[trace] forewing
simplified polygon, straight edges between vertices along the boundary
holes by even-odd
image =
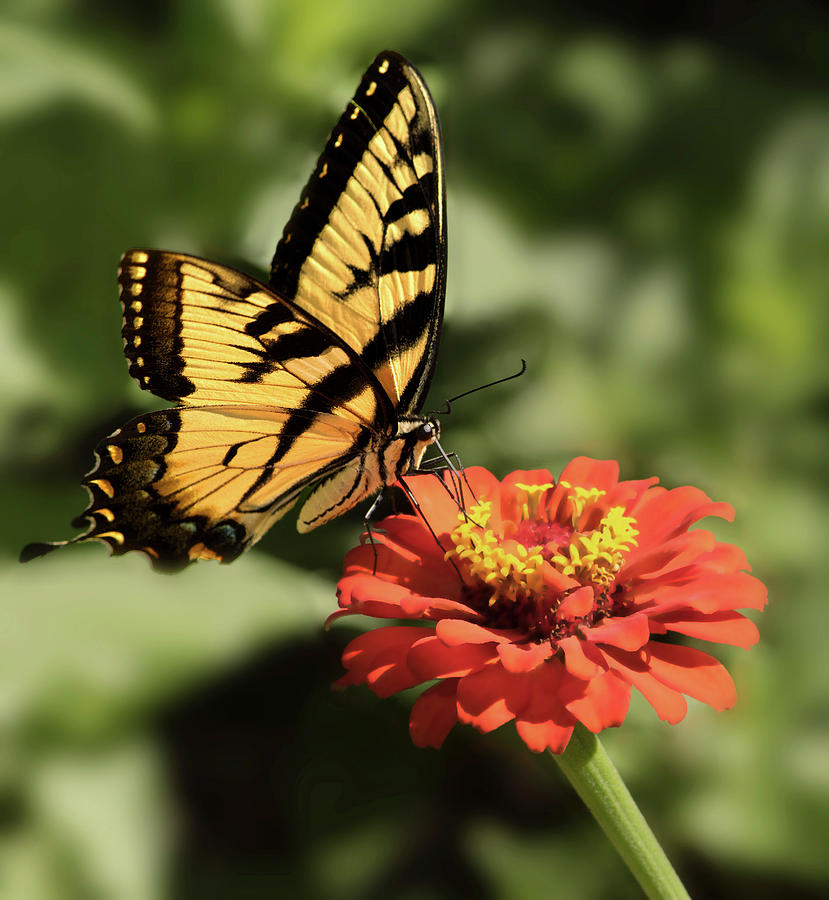
[[[354,352],[322,324],[251,277],[229,267],[184,254],[144,249],[130,251],[123,256],[119,277],[124,315],[122,332],[130,373],[144,388],[161,397],[190,404],[259,404],[298,410],[298,422],[308,422],[307,412],[326,413],[353,419],[368,427],[384,428],[394,415],[388,400],[373,377]]]
[[[90,505],[80,518],[87,518],[91,528],[73,541],[31,545],[23,552],[26,560],[68,543],[96,539],[104,541],[116,555],[136,549],[145,552],[159,567],[176,568],[198,558],[232,561],[292,507],[304,488],[350,464],[370,438],[370,433],[352,420],[328,414],[309,414],[287,453],[281,451],[286,428],[297,428],[297,411],[268,407],[218,405],[197,407],[181,407],[139,416],[112,434],[96,448],[97,466],[83,479],[90,492]]]
[[[422,77],[404,57],[390,51],[379,54],[365,74],[354,97],[337,123],[284,231],[273,258],[270,284],[277,293],[290,298],[346,341],[374,373],[394,405],[402,414],[418,411],[432,375],[442,320],[446,265],[443,163],[438,116]]]

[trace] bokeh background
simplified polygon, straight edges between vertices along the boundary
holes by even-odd
[[[359,512],[302,538],[289,514],[254,551],[228,568],[204,563],[175,576],[156,575],[143,557],[110,560],[100,544],[73,548],[23,567],[15,561],[23,542],[71,536],[69,522],[86,504],[80,484],[95,442],[134,413],[161,406],[131,383],[122,358],[115,272],[121,251],[134,245],[186,250],[262,271],[327,134],[375,52],[389,46],[408,55],[427,76],[442,118],[447,160],[450,264],[445,331],[438,371],[428,405],[529,362],[524,378],[458,402],[443,424],[446,446],[502,475],[517,467],[559,467],[575,454],[617,458],[629,479],[658,474],[667,486],[692,483],[738,508],[737,521],[716,534],[743,547],[771,593],[756,649],[721,651],[736,680],[741,701],[725,715],[693,703],[686,721],[669,728],[638,700],[623,728],[604,734],[605,744],[695,897],[824,897],[829,887],[829,605],[826,600],[827,306],[829,267],[829,12],[805,2],[682,5],[557,1],[542,5],[423,0],[416,3],[240,0],[6,0],[0,27],[0,438],[0,894],[13,898],[431,898],[638,897],[638,890],[550,759],[531,755],[508,728],[486,738],[458,727],[441,752],[415,750],[407,737],[408,697],[379,701],[365,690],[331,692],[342,648],[360,626],[349,621],[323,632],[343,554],[362,530]]]

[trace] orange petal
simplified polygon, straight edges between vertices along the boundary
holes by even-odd
[[[568,464],[561,474],[559,481],[565,481],[574,486],[593,487],[608,491],[618,483],[619,467],[618,462],[614,460],[598,460],[587,457],[577,457]]]
[[[738,646],[748,649],[759,641],[759,631],[754,623],[739,613],[730,611],[703,613],[691,610],[686,610],[658,617],[657,621],[669,630],[708,641]]]
[[[599,675],[606,667],[603,663],[601,654],[596,647],[575,635],[559,640],[559,646],[564,654],[564,663],[568,672],[575,677],[586,681]]]
[[[538,644],[524,643],[520,644],[514,643],[502,643],[497,646],[497,652],[504,667],[508,672],[517,673],[529,672],[542,664],[553,655],[553,651],[548,641]]]
[[[638,649],[646,644],[650,637],[650,631],[647,614],[637,613],[629,616],[604,619],[599,625],[590,628],[584,627],[581,631],[585,639],[592,642],[612,645],[624,650],[633,651]]]
[[[510,642],[520,638],[522,633],[514,630],[502,630],[489,628],[459,619],[442,619],[436,626],[436,633],[440,640],[449,647],[464,644],[474,644]]]
[[[505,671],[501,663],[495,663],[460,680],[458,687],[458,716],[459,720],[472,725],[485,734],[511,720],[524,709],[529,700],[530,692],[529,676],[512,674]]]
[[[647,544],[651,546],[661,543],[684,532],[697,521],[707,516],[718,516],[732,522],[735,510],[729,504],[712,502],[699,488],[687,486],[665,491],[657,488],[648,491],[628,512],[636,517],[640,530],[640,546]]]
[[[639,691],[655,710],[660,719],[674,725],[683,719],[687,711],[687,702],[682,694],[666,686],[655,679],[638,653],[629,653],[608,648],[604,654],[609,665],[623,678]]]
[[[531,690],[529,701],[523,711],[516,718],[516,729],[529,748],[537,753],[547,748],[558,754],[564,749],[569,739],[576,721],[572,714],[565,708],[559,696],[560,686],[566,675],[560,662],[553,660],[534,670],[531,676]]]
[[[448,647],[435,635],[430,635],[413,644],[407,654],[407,666],[420,682],[436,679],[456,678],[467,675],[482,668],[496,657],[494,647],[481,644],[470,644]]]
[[[591,610],[595,602],[595,594],[593,588],[589,586],[584,586],[568,595],[564,598],[556,611],[556,618],[560,620],[565,619],[580,618],[586,616]]]
[[[539,723],[522,720],[517,720],[515,727],[520,737],[531,751],[538,753],[548,750],[555,754],[561,754],[568,744],[573,731],[574,725],[561,725],[551,720],[544,721]]]
[[[724,666],[708,654],[690,647],[652,642],[640,654],[654,677],[664,685],[708,704],[719,711],[732,707],[737,699],[734,683]]]
[[[457,721],[456,680],[446,680],[438,683],[427,690],[417,699],[411,710],[409,726],[411,739],[416,746],[425,747],[440,748],[451,729]]]
[[[712,550],[715,545],[714,536],[708,531],[700,529],[673,538],[655,546],[640,540],[640,547],[631,551],[618,576],[618,582],[629,582],[636,579],[653,579],[693,563],[702,555]],[[644,529],[640,529],[640,535],[644,533]]]
[[[580,695],[564,701],[566,708],[591,731],[597,733],[605,728],[618,726],[623,722],[629,706],[631,686],[613,671],[608,671],[590,680]],[[576,684],[575,679],[570,679],[569,683],[562,687],[563,698],[567,696],[570,687]]]

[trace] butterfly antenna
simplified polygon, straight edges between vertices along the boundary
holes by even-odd
[[[525,373],[527,366],[525,359],[521,359],[521,369],[517,372],[482,385],[472,388],[444,401],[445,409],[435,411],[434,415],[448,415],[451,411],[451,404],[457,400],[475,393],[520,377]]]

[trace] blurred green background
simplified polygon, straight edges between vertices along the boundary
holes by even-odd
[[[669,487],[690,482],[737,507],[738,519],[716,533],[744,547],[771,595],[756,649],[718,651],[736,678],[741,702],[725,715],[693,703],[684,723],[668,728],[637,700],[623,729],[605,733],[604,742],[695,897],[824,897],[829,886],[829,609],[825,593],[829,212],[829,12],[808,3],[698,4],[681,15],[665,4],[574,3],[364,2],[6,0],[0,27],[0,464],[2,471],[0,646],[0,895],[15,898],[436,898],[637,898],[639,892],[549,758],[530,755],[509,728],[487,738],[458,727],[440,753],[412,748],[406,726],[410,698],[379,701],[365,690],[331,692],[342,648],[360,626],[347,621],[323,632],[342,556],[361,531],[360,512],[300,538],[291,514],[252,552],[229,568],[204,563],[176,576],[156,576],[143,558],[108,559],[101,545],[79,546],[22,568],[16,555],[27,540],[65,538],[86,497],[78,485],[96,441],[132,414],[161,406],[130,382],[122,356],[115,272],[121,251],[136,245],[182,250],[263,269],[324,139],[374,54],[387,46],[407,54],[425,73],[442,117],[447,159],[450,267],[443,349],[428,406],[528,362],[524,378],[458,402],[442,425],[447,448],[502,475],[517,467],[559,467],[576,453],[620,459],[624,478],[658,474]]]

